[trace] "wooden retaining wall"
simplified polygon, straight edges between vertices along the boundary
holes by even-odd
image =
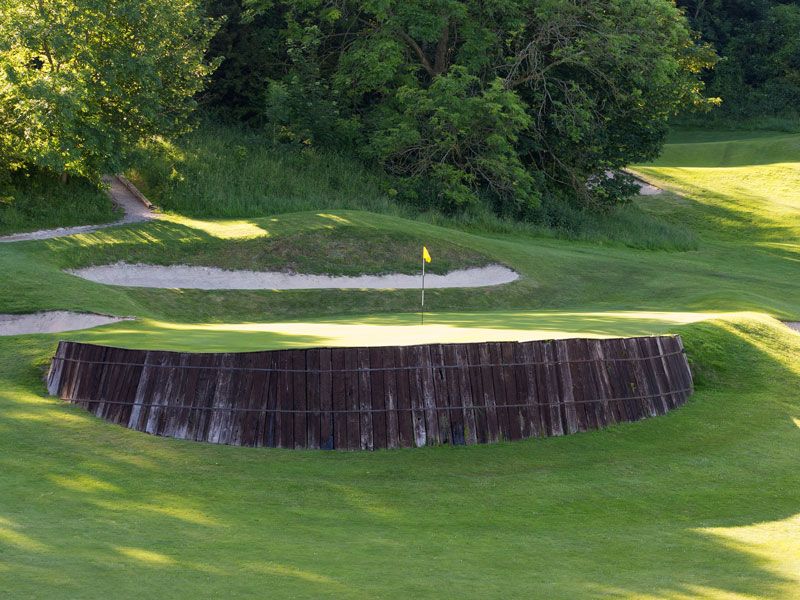
[[[246,446],[359,450],[447,444],[474,444],[541,436],[557,436],[662,414],[683,404],[692,391],[692,377],[679,336],[617,339],[441,344],[400,347],[329,348],[235,353],[184,353],[123,349],[61,341],[48,376],[49,393],[79,405],[100,418],[140,431],[177,438]]]

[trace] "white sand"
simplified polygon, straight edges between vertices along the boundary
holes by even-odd
[[[48,239],[91,232],[110,227],[131,223],[146,221],[157,218],[159,215],[151,210],[116,177],[108,177],[103,180],[109,186],[108,193],[114,203],[122,209],[124,215],[121,220],[106,224],[81,226],[43,230],[32,232],[0,236],[0,243]]]
[[[784,322],[785,325],[794,330],[800,332],[800,322]]]
[[[138,287],[192,289],[263,289],[286,290],[311,289],[415,289],[421,286],[421,276],[397,274],[350,276],[313,275],[277,272],[234,271],[210,267],[177,265],[173,266],[162,266],[120,263],[85,268],[67,272],[79,277],[100,283],[123,286]],[[426,288],[459,288],[493,286],[513,282],[519,278],[517,272],[500,265],[458,270],[442,275],[426,274],[425,282]]]
[[[49,311],[29,314],[0,314],[0,336],[8,336],[39,333],[53,333],[91,328],[130,319],[90,313],[79,313],[67,311]]]

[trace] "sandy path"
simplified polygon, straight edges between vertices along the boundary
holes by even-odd
[[[90,328],[130,319],[90,313],[79,313],[67,311],[49,311],[29,314],[0,314],[0,336],[7,336],[40,333],[52,333]]]
[[[148,207],[116,177],[104,178],[104,182],[110,186],[108,193],[114,203],[123,208],[124,214],[122,219],[115,222],[104,224],[51,229],[32,232],[0,236],[0,242],[11,242],[48,239],[96,231],[101,229],[130,223],[146,221],[158,218],[158,214],[154,212]]]
[[[263,289],[286,290],[313,289],[418,289],[422,278],[418,275],[389,274],[385,275],[340,276],[314,275],[276,272],[232,271],[211,267],[185,266],[160,266],[136,264],[118,263],[109,265],[91,267],[67,272],[79,277],[100,283],[133,287],[196,289]],[[443,275],[427,274],[425,280],[426,288],[456,288],[494,286],[512,282],[519,278],[517,272],[500,265],[458,270]]]

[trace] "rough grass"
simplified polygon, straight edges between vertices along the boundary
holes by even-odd
[[[63,183],[54,178],[39,174],[29,177],[18,174],[4,181],[0,180],[0,235],[51,228],[78,225],[106,223],[118,219],[120,215],[115,210],[108,196],[94,185],[84,180],[76,179]]]
[[[311,149],[299,150],[292,146],[272,144],[266,134],[205,122],[197,130],[174,143],[158,139],[144,147],[136,167],[127,174],[155,202],[166,210],[193,217],[214,218],[256,217],[296,211],[355,209],[411,218],[419,221],[480,232],[513,233],[650,249],[691,250],[697,247],[696,237],[680,223],[670,222],[640,208],[637,202],[606,213],[579,210],[565,206],[551,210],[551,226],[500,219],[483,207],[475,207],[463,214],[446,216],[433,212],[421,212],[399,201],[393,194],[394,182],[379,170],[371,170],[353,158],[330,151]]]

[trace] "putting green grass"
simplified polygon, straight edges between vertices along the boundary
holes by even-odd
[[[743,137],[692,133],[676,139],[657,162],[636,169],[669,189],[664,195],[639,200],[640,209],[667,223],[688,223],[698,241],[696,251],[655,251],[512,234],[479,234],[360,211],[307,212],[228,221],[170,215],[168,220],[67,238],[0,246],[0,312],[66,309],[135,316],[139,319],[88,331],[0,338],[0,592],[15,598],[372,597],[721,598],[796,598],[800,591],[800,336],[774,318],[800,320],[798,173],[800,136],[769,134]],[[310,346],[622,335],[680,332],[693,368],[697,390],[686,406],[663,417],[573,436],[482,446],[351,453],[234,448],[156,438],[103,422],[46,394],[41,380],[59,338],[134,347],[227,351]],[[417,293],[410,291],[244,291],[150,290],[102,286],[65,274],[63,269],[154,252],[180,258],[199,248],[212,261],[217,247],[230,260],[258,260],[249,243],[314,239],[319,228],[348,247],[390,239],[412,252],[420,240],[507,264],[522,274],[518,282],[490,289],[430,291],[425,328],[417,326]]]
[[[62,339],[139,349],[158,348],[163,350],[222,352],[284,348],[376,346],[408,345],[430,343],[461,343],[485,341],[518,341],[575,338],[602,338],[628,336],[655,335],[672,331],[678,326],[717,318],[746,318],[757,313],[644,312],[508,311],[488,313],[426,313],[423,326],[419,314],[356,315],[277,322],[219,323],[180,323],[151,320],[129,321],[88,330],[66,332],[55,337]]]

